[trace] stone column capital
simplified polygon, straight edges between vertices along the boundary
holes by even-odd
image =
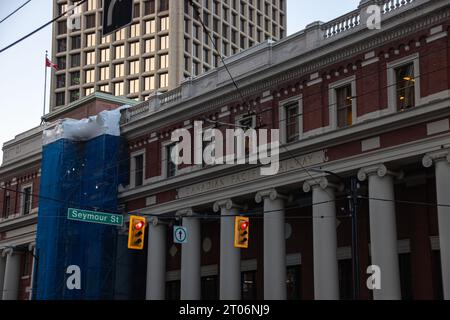
[[[185,208],[187,209],[183,209],[176,212],[176,216],[185,217],[191,217],[195,214],[192,208]]]
[[[160,226],[164,226],[168,224],[167,222],[162,221],[159,217],[153,216],[154,217],[149,217],[148,220],[147,219],[149,225],[153,225],[155,227]]]
[[[220,212],[223,208],[228,210],[235,209],[244,209],[244,207],[235,203],[234,203],[232,199],[227,199],[223,200],[220,200],[214,203],[213,208],[214,212]]]
[[[436,162],[441,161],[446,161],[450,163],[450,149],[443,149],[438,151],[429,153],[425,155],[422,161],[423,166],[427,168],[429,168],[433,166]]]
[[[273,189],[269,189],[261,191],[256,193],[255,198],[256,203],[261,203],[265,198],[269,198],[270,200],[274,201],[278,199],[282,199],[288,201],[292,201],[292,197],[291,196],[287,196],[279,193],[276,189],[272,188]]]
[[[337,190],[339,191],[343,191],[344,189],[344,185],[342,184],[337,184],[332,182],[326,177],[322,177],[320,178],[306,181],[303,185],[303,190],[305,193],[309,193],[312,189],[316,188],[320,188],[324,190],[328,188],[332,188]]]
[[[389,175],[394,177],[398,179],[403,179],[404,175],[404,171],[397,172],[389,170],[384,164],[378,164],[376,165],[370,166],[360,169],[357,176],[360,181],[364,181],[368,179],[368,177],[372,175],[376,175],[381,178],[386,176]]]
[[[36,242],[32,242],[30,243],[29,243],[28,247],[28,251],[34,252],[33,251],[35,250],[36,246]]]
[[[14,251],[15,250],[11,247],[10,247],[3,249],[2,254],[3,259],[4,257],[13,255]]]

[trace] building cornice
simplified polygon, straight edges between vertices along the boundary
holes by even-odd
[[[150,102],[144,103],[135,107],[141,111],[133,114],[122,127],[124,134],[131,138],[135,138],[152,130],[157,130],[172,123],[177,123],[172,119],[185,119],[240,100],[241,94],[245,97],[251,97],[301,78],[306,75],[314,73],[338,62],[354,58],[386,44],[391,41],[401,39],[450,18],[450,6],[442,1],[417,0],[417,4],[390,16],[384,21],[382,30],[371,30],[360,28],[329,39],[322,40],[322,45],[316,48],[298,55],[291,54],[286,60],[278,61],[274,58],[278,54],[275,50],[276,46],[286,45],[286,40],[282,40],[280,44],[265,46],[262,50],[271,51],[270,59],[264,68],[258,68],[247,74],[235,77],[241,88],[240,93],[236,91],[230,80],[196,96],[190,96],[188,91],[193,91],[189,86],[203,88],[218,81],[213,78],[219,76],[220,68],[216,71],[216,75],[212,72],[191,82],[186,82],[177,90],[183,92],[178,98],[164,105],[153,109],[149,108]],[[413,16],[407,23],[403,19],[408,16]],[[295,44],[288,50],[294,50],[299,44]],[[295,36],[300,36],[300,34],[294,36],[291,41],[296,40]],[[132,109],[126,112],[133,112]],[[263,51],[263,55],[267,53]]]

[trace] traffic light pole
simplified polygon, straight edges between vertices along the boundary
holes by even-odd
[[[349,207],[351,216],[352,228],[352,258],[353,280],[353,300],[359,300],[359,291],[360,287],[359,280],[359,265],[358,242],[358,183],[356,178],[352,176],[350,184],[350,195],[348,196],[349,202]]]

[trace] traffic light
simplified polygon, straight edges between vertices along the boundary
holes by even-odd
[[[138,250],[142,250],[144,247],[144,239],[145,235],[146,221],[145,217],[135,216],[130,216],[129,229],[128,248],[131,249]]]
[[[234,244],[236,248],[248,248],[249,238],[249,218],[245,217],[236,217],[235,220],[235,242]]]

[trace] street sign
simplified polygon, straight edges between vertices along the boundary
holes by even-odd
[[[110,34],[126,26],[132,22],[133,16],[133,0],[103,0],[103,36]]]
[[[69,208],[68,211],[67,218],[70,220],[80,221],[83,222],[101,224],[117,226],[123,226],[123,215],[112,214],[106,213],[75,209]]]
[[[177,226],[178,227],[174,227],[174,232],[173,237],[174,235],[174,243],[179,244],[185,244],[188,242],[187,239],[187,229],[183,227]]]

